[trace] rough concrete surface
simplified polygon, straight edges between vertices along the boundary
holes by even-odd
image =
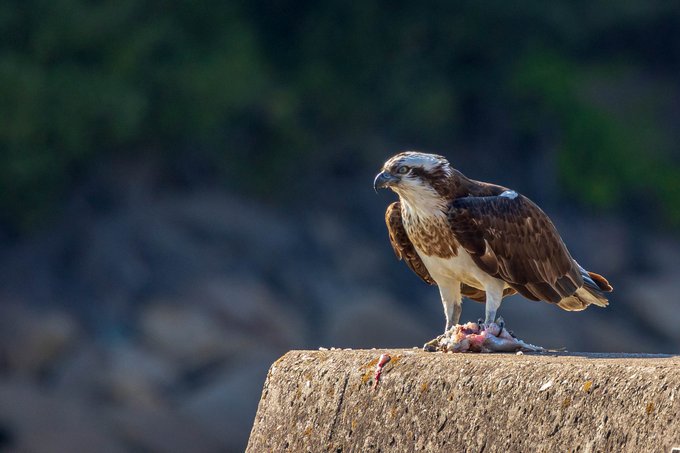
[[[680,447],[680,356],[656,355],[571,354],[563,353],[535,354],[447,354],[401,350],[382,350],[291,351],[275,362],[269,370],[248,444],[247,452],[336,452],[401,451],[490,452],[499,451],[670,452],[672,447]],[[377,389],[373,389],[376,364],[381,353],[389,353],[393,359],[385,366]]]

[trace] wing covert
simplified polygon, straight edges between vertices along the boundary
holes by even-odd
[[[572,258],[553,224],[545,213],[526,197],[510,192],[510,196],[464,197],[453,200],[448,215],[449,223],[456,238],[463,248],[470,254],[477,265],[487,273],[506,282],[521,294],[530,299],[556,303],[575,292],[583,283],[578,266]]]

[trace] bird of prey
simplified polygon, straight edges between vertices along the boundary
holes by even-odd
[[[494,323],[503,297],[517,293],[531,300],[548,302],[568,311],[580,311],[592,304],[602,307],[609,305],[605,293],[613,289],[602,275],[587,271],[573,259],[552,222],[544,212],[529,199],[513,190],[498,185],[472,180],[453,168],[443,156],[416,152],[402,152],[387,160],[374,181],[374,188],[389,188],[398,194],[400,200],[388,206],[385,217],[391,244],[398,258],[403,260],[425,282],[438,286],[446,318],[445,332],[460,320],[462,296],[485,303],[485,326]]]

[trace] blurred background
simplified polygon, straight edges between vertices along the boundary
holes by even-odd
[[[680,3],[658,0],[515,2],[499,1],[430,2],[427,7],[410,2],[264,1],[4,0],[0,10],[0,451],[25,452],[94,451],[131,452],[240,451],[245,447],[267,368],[290,348],[419,346],[443,331],[444,319],[437,289],[425,284],[393,256],[382,217],[394,194],[372,192],[372,179],[389,156],[405,148],[440,153],[467,176],[512,187],[536,201],[554,220],[574,256],[587,268],[606,276],[615,288],[609,308],[572,313],[517,297],[507,299],[500,311],[511,329],[528,342],[573,351],[678,352],[680,341]],[[484,306],[467,300],[462,319],[477,320]]]

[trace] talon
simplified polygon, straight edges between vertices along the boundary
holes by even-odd
[[[439,338],[435,338],[435,339],[428,341],[430,342],[425,343],[423,347],[423,351],[428,352],[436,352],[439,345]]]

